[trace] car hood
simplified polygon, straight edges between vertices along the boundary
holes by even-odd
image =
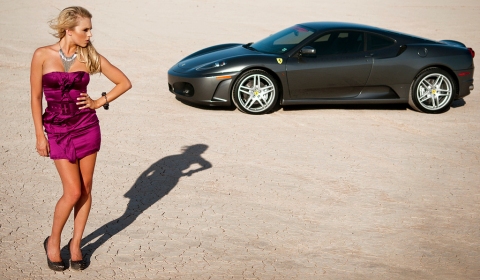
[[[199,51],[188,56],[180,61],[174,69],[174,71],[178,72],[183,73],[193,70],[201,66],[219,61],[224,61],[228,64],[228,59],[231,58],[245,55],[249,55],[256,51],[244,48],[241,44],[228,44],[222,45],[215,46]]]

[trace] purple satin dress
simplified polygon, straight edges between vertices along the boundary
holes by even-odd
[[[43,115],[43,123],[47,136],[50,148],[50,159],[67,159],[73,163],[77,160],[94,153],[100,151],[101,136],[99,122],[95,110],[91,109],[86,109],[78,110],[79,106],[75,104],[81,92],[86,93],[90,77],[88,73],[81,71],[76,72],[52,72],[43,75],[42,82],[44,94],[48,105]]]

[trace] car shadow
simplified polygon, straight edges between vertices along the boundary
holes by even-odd
[[[128,227],[145,211],[160,200],[172,190],[177,184],[180,178],[186,176],[190,176],[198,172],[211,168],[212,164],[200,156],[207,150],[208,146],[204,144],[195,144],[197,145],[187,146],[182,148],[183,153],[165,157],[159,160],[146,169],[137,179],[130,189],[124,196],[130,199],[124,213],[119,217],[103,225],[82,239],[82,251],[87,265],[90,265],[90,259],[94,252],[107,241],[115,235]],[[68,250],[67,246],[62,248],[62,254],[66,254]],[[200,167],[192,169],[192,165],[199,165]]]
[[[451,107],[454,108],[462,107],[466,105],[466,103],[464,99],[462,98],[460,99],[454,100],[452,103]]]
[[[316,104],[294,105],[283,106],[278,104],[269,112],[266,114],[271,114],[281,110],[286,111],[320,110],[336,110],[340,109],[347,110],[401,110],[399,111],[408,110],[413,110],[408,104],[404,104],[398,103],[400,104]],[[234,111],[237,109],[233,104],[229,106],[211,106],[201,105],[183,100],[177,98],[177,100],[188,106],[193,107],[198,109],[214,111]],[[451,108],[457,108],[466,105],[466,103],[463,98],[462,99],[454,100],[451,105]]]
[[[176,98],[177,100],[186,105],[191,107],[204,110],[215,111],[232,111],[236,110],[236,108],[233,104],[229,106],[214,106],[202,105],[190,102],[180,99],[177,96]]]

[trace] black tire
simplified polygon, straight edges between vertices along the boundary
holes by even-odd
[[[449,73],[439,68],[433,67],[432,68],[428,68],[419,73],[412,83],[409,95],[409,105],[415,110],[426,113],[436,114],[445,112],[449,110],[457,90],[455,82]]]
[[[250,70],[243,73],[237,78],[232,91],[232,100],[239,111],[250,114],[265,114],[271,112],[275,107],[277,103],[279,92],[279,90],[276,79],[264,70],[254,69],[255,70]]]

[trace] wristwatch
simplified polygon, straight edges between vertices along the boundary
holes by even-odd
[[[108,100],[106,96],[106,92],[102,92],[102,96],[105,97],[106,102],[103,106],[104,109],[107,110],[109,109],[109,105]]]

